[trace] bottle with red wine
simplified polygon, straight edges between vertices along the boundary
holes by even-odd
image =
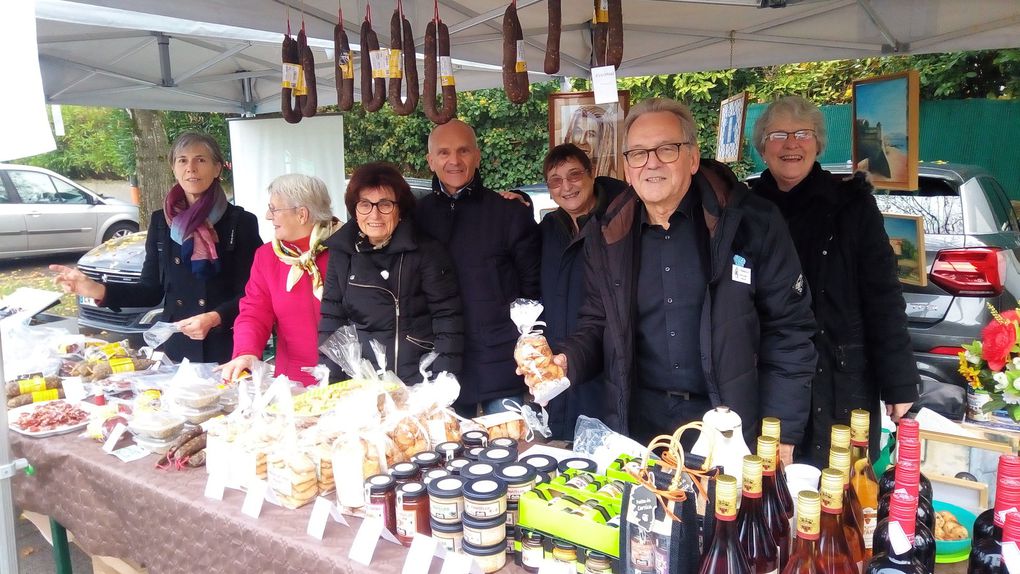
[[[779,568],[783,569],[789,557],[791,541],[791,527],[789,519],[783,510],[776,477],[778,440],[771,437],[759,436],[757,447],[757,454],[763,460],[762,481],[763,499],[762,503],[770,531],[777,545],[779,554]]]
[[[742,475],[742,497],[737,519],[738,538],[755,574],[778,574],[779,568],[778,547],[769,529],[763,505],[762,484],[762,459],[754,455],[748,455],[743,458]]]
[[[780,460],[777,461],[776,479],[777,485],[783,506],[788,518],[793,518],[795,509],[793,499],[789,490],[785,475],[785,464]],[[762,436],[768,436],[774,438],[779,442],[781,433],[781,423],[780,419],[773,417],[766,417],[762,419]]]
[[[972,547],[977,545],[986,539],[993,538],[998,541],[1002,541],[1002,530],[1007,513],[1020,509],[1020,457],[1013,455],[1001,455],[998,464],[994,507],[986,510],[977,517],[972,530]]]
[[[831,468],[827,468],[821,473],[820,493],[821,503],[820,534],[818,542],[818,559],[825,574],[858,574],[861,566],[852,557],[842,519],[843,491],[843,473]]]
[[[737,530],[737,482],[733,476],[721,475],[716,478],[715,529],[711,543],[702,556],[699,568],[699,574],[753,574],[754,572],[740,543]]]
[[[864,545],[862,533],[856,522],[856,518],[852,510],[849,492],[850,449],[843,447],[832,447],[830,450],[829,467],[841,473],[843,481],[842,522],[848,545],[850,549],[852,557],[860,572],[866,560],[864,550]]]
[[[1020,551],[1016,548],[1020,540],[1020,512],[1012,512],[1007,515],[1003,529],[1003,538],[1001,543],[993,538],[984,540],[972,548],[968,566],[967,574],[1010,574],[1006,563],[1012,557],[1003,557],[1003,551],[1020,558]]]
[[[928,569],[915,558],[914,545],[917,541],[915,537],[917,497],[904,491],[893,492],[889,518],[880,523],[886,535],[875,539],[875,553],[868,563],[864,571],[865,574],[931,574],[935,569]]]
[[[818,556],[818,543],[820,536],[820,498],[817,492],[801,491],[798,495],[796,516],[797,534],[793,549],[788,562],[782,571],[783,574],[824,574]]]
[[[898,424],[897,433],[896,458],[897,462],[904,457],[904,445],[908,456],[920,463],[920,450],[919,425],[917,421],[913,419],[902,418]],[[895,484],[895,466],[890,466],[879,479],[879,498],[892,491]],[[932,484],[928,478],[922,473],[920,477],[919,492],[920,498],[925,499],[930,503],[933,499]]]
[[[896,489],[906,489],[909,493],[918,497],[917,517],[919,522],[925,525],[930,532],[934,532],[936,517],[932,502],[921,493],[920,478],[920,442],[902,442],[899,446],[899,459],[894,468],[894,485],[891,490],[879,499],[877,518],[880,522],[888,517],[891,494]]]

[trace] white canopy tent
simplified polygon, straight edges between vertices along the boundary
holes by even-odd
[[[389,20],[397,0],[41,0],[37,0],[38,43],[47,102],[127,107],[254,113],[279,111],[280,42],[289,17],[295,34],[303,18],[316,56],[320,105],[335,103],[331,37],[339,6],[344,9],[345,27],[353,45],[360,42],[360,26],[368,5],[372,6],[374,27],[383,46],[389,45]],[[806,61],[1020,46],[1020,0],[788,0],[782,8],[758,8],[759,0],[624,0],[624,61],[618,73],[623,76],[748,67]],[[403,0],[403,8],[415,32],[421,61],[422,37],[437,4],[441,17],[450,27],[458,90],[501,86],[501,21],[508,0]],[[561,76],[587,77],[591,68],[591,0],[563,0]],[[517,0],[526,40],[525,54],[531,70],[541,70],[547,31],[546,0]]]

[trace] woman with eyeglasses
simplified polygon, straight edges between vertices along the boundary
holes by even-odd
[[[340,227],[339,220],[333,216],[330,197],[325,183],[317,177],[298,174],[288,174],[274,178],[269,187],[269,204],[265,218],[273,224],[274,239],[257,250],[251,272],[234,326],[234,342],[233,359],[221,367],[224,379],[232,380],[260,359],[271,334],[276,331],[275,376],[284,375],[307,386],[316,382],[311,374],[302,369],[314,367],[318,363],[317,330],[329,254],[326,242]]]
[[[831,425],[848,424],[851,409],[865,409],[871,412],[871,452],[876,452],[880,430],[879,401],[886,403],[886,411],[895,421],[906,414],[918,396],[919,379],[909,337],[902,289],[897,276],[897,262],[884,227],[883,218],[871,193],[873,188],[861,172],[845,178],[823,170],[816,159],[825,149],[826,133],[823,115],[813,103],[799,96],[785,96],[772,103],[753,125],[753,143],[768,167],[753,187],[753,191],[777,204],[788,224],[810,289],[817,326],[815,343],[819,356],[812,388],[811,416],[803,444],[797,452],[821,465],[827,462]]]
[[[439,355],[430,369],[434,374],[444,371],[459,374],[463,349],[463,325],[462,306],[453,262],[445,248],[438,242],[417,230],[413,221],[415,199],[406,181],[394,166],[381,162],[364,164],[353,172],[345,196],[345,203],[352,218],[327,243],[331,252],[322,302],[319,335],[320,344],[343,325],[354,325],[362,345],[363,356],[375,360],[369,342],[376,339],[386,347],[387,368],[394,371],[406,385],[420,382],[419,359],[433,350]],[[332,377],[345,376],[331,361]]]
[[[232,328],[250,271],[255,251],[261,243],[256,216],[229,202],[219,182],[225,159],[216,140],[207,134],[190,132],[179,135],[171,146],[169,161],[177,181],[164,199],[164,209],[153,212],[147,231],[145,256],[139,284],[103,283],[92,280],[76,269],[52,264],[49,269],[57,272],[56,283],[66,291],[94,299],[96,304],[117,310],[124,307],[149,307],[163,301],[163,311],[159,321],[174,322],[179,329],[161,348],[174,362],[187,358],[192,361],[221,363],[230,360],[232,353]]]

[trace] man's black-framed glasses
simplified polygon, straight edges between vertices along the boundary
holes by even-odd
[[[816,134],[814,129],[801,129],[792,132],[788,132],[779,130],[770,132],[765,134],[764,139],[767,142],[772,141],[783,142],[792,137],[797,141],[808,141],[814,139]]]
[[[646,166],[650,152],[654,153],[658,160],[662,163],[671,163],[677,161],[679,157],[681,148],[685,145],[692,145],[692,142],[673,142],[663,144],[651,149],[634,149],[622,152],[629,167],[634,168],[640,168]]]
[[[582,180],[585,174],[584,169],[574,169],[567,173],[565,177],[554,176],[547,180],[547,186],[550,190],[557,189],[563,185],[565,181],[571,183],[577,183]]]
[[[364,199],[358,201],[356,205],[356,211],[362,215],[367,215],[372,212],[373,208],[377,208],[380,214],[386,215],[392,213],[396,204],[393,200],[383,199],[376,202],[372,202]]]

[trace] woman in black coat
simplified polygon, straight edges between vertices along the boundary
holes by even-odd
[[[442,244],[416,231],[412,218],[415,200],[406,181],[393,166],[382,162],[365,164],[353,172],[344,197],[348,211],[354,217],[327,241],[330,256],[322,300],[319,336],[321,343],[342,326],[350,324],[356,328],[362,345],[362,354],[374,363],[376,359],[370,347],[370,340],[377,340],[386,347],[388,369],[395,371],[402,381],[408,384],[420,383],[419,360],[431,350],[439,354],[430,371],[459,374],[463,350],[463,325],[462,306],[452,260]],[[333,368],[332,379],[342,376],[338,368]]]
[[[852,409],[865,409],[871,412],[871,448],[877,447],[880,425],[879,400],[885,401],[887,413],[895,420],[905,415],[918,396],[919,377],[907,329],[904,298],[897,274],[897,263],[869,183],[862,172],[844,180],[822,169],[815,159],[824,149],[826,134],[823,116],[814,104],[798,96],[786,96],[772,103],[754,124],[753,141],[768,167],[752,190],[777,204],[788,224],[812,295],[812,306],[818,326],[814,340],[819,357],[813,381],[811,419],[797,457],[813,460],[816,465],[827,465],[831,425],[848,423]]]
[[[255,251],[261,244],[255,216],[228,202],[218,180],[225,160],[214,138],[202,133],[183,133],[172,145],[169,157],[177,182],[165,198],[164,209],[153,212],[147,232],[146,255],[139,284],[106,284],[93,281],[76,269],[55,265],[49,267],[58,273],[56,281],[64,290],[95,299],[97,304],[111,308],[153,306],[164,300],[164,310],[159,320],[175,323],[179,329],[162,348],[171,359],[221,363],[232,359],[232,327],[249,275]]]

